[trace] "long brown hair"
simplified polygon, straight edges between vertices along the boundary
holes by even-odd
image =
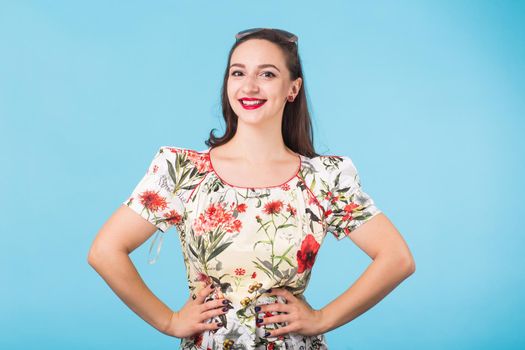
[[[265,39],[279,46],[284,54],[287,67],[290,73],[290,78],[292,81],[300,77],[302,78],[302,84],[298,94],[293,102],[287,101],[283,112],[282,127],[282,134],[285,145],[293,151],[302,155],[309,157],[314,157],[319,155],[314,151],[312,125],[305,92],[305,83],[297,45],[289,41],[277,32],[269,29],[265,29],[260,31],[247,35],[236,41],[230,50],[224,75],[221,91],[221,100],[223,116],[226,124],[226,129],[223,136],[217,137],[213,134],[215,129],[210,130],[210,138],[204,142],[209,147],[215,147],[227,143],[234,135],[237,129],[237,116],[234,112],[229,102],[227,94],[227,82],[229,74],[229,67],[232,55],[237,46],[246,41],[252,39]]]

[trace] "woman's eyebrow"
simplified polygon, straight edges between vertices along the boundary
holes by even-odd
[[[263,64],[256,66],[259,68],[264,68],[269,67],[274,68],[278,71],[280,72],[280,71],[275,65],[271,64]],[[245,68],[245,65],[240,63],[235,63],[230,65],[230,69],[235,66],[242,67],[240,68]]]

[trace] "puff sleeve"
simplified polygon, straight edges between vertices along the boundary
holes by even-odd
[[[325,218],[327,227],[327,231],[332,233],[338,241],[382,211],[376,207],[372,198],[366,193],[362,189],[359,175],[355,166],[351,159],[346,156],[340,156],[334,168],[330,173],[328,184],[329,184],[329,190],[327,194],[327,207],[325,213]]]
[[[178,155],[175,149],[163,145],[155,154],[145,174],[135,187],[132,192],[122,204],[126,205],[133,210],[143,218],[156,226],[159,231],[163,234],[171,227],[181,225],[184,217],[184,203],[180,195],[181,190],[177,185],[175,181],[175,169]],[[160,252],[163,237],[162,234],[157,250],[157,257]],[[150,254],[158,235],[158,233],[154,238],[150,248]]]

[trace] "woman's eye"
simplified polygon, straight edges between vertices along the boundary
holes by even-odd
[[[266,76],[264,77],[273,77],[277,76],[272,72],[268,71],[261,73]],[[230,73],[232,74],[230,75],[235,76],[241,76],[236,74],[238,73],[242,74],[242,72],[240,71],[234,71]],[[267,75],[268,73],[269,75],[269,76]]]

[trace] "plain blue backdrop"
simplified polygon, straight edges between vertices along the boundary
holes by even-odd
[[[223,133],[219,91],[227,56],[237,31],[260,26],[286,29],[298,35],[317,152],[324,154],[342,154],[353,158],[365,190],[402,233],[416,259],[416,272],[373,308],[351,322],[326,334],[331,349],[517,349],[525,347],[524,269],[522,216],[523,212],[525,77],[525,3],[520,1],[330,1],[322,2],[292,1],[0,1],[0,149],[1,161],[0,349],[176,349],[180,341],[156,331],[125,306],[86,261],[88,250],[99,229],[140,180],[159,145],[172,145],[201,150],[211,128]],[[338,241],[329,236],[320,251],[306,295],[314,308],[322,307],[346,290],[372,261],[349,239]],[[167,233],[159,260],[153,266],[147,263],[150,240],[130,255],[151,291],[174,309],[181,308],[188,294],[180,245],[174,228]]]

